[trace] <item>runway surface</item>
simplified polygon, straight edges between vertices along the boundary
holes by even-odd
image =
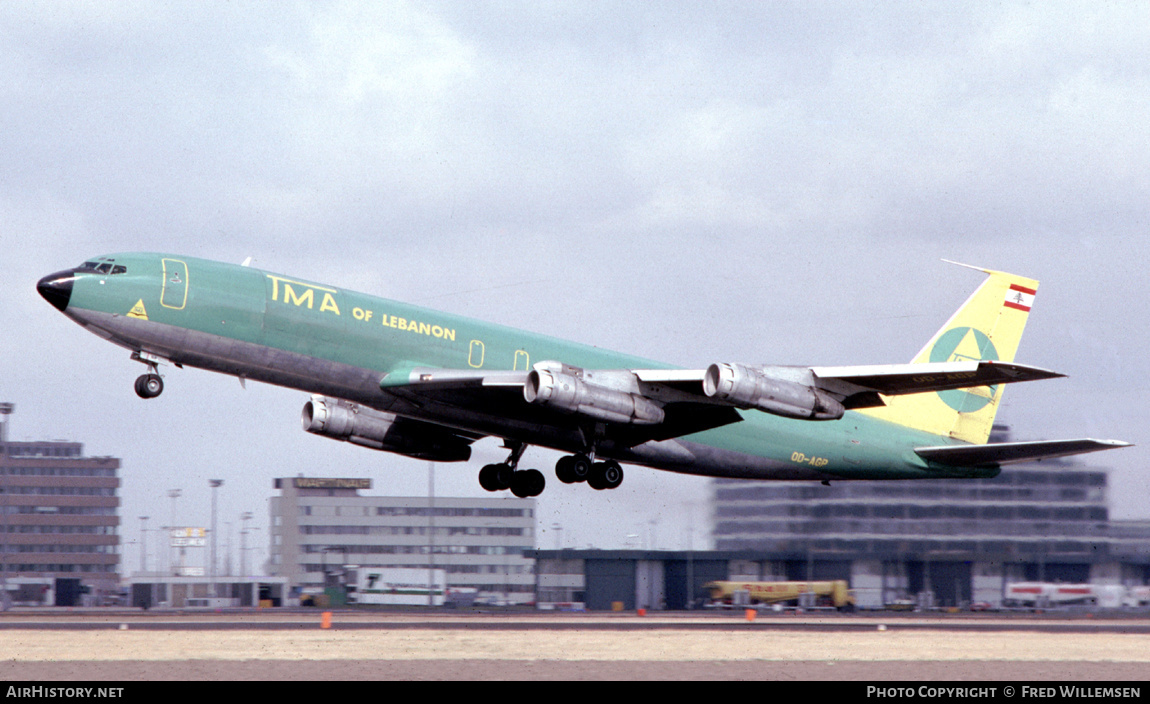
[[[336,611],[325,630],[319,611],[206,613],[117,610],[43,610],[0,614],[0,676],[9,681],[280,680],[616,680],[981,681],[1144,681],[1150,679],[1150,618],[1132,618],[971,615],[932,617],[892,614],[858,616],[769,614],[749,620],[740,612],[638,616],[634,614],[480,613],[440,614]]]

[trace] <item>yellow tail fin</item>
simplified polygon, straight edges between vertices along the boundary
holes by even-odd
[[[976,360],[1013,361],[1038,287],[1038,281],[1006,273],[969,266],[990,276],[933,337],[911,362],[918,363]],[[977,444],[987,442],[1004,390],[1004,385],[908,395],[886,398],[888,406],[860,411],[869,415],[908,427]]]

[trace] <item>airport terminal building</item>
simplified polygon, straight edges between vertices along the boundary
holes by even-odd
[[[474,588],[482,601],[516,604],[535,602],[534,561],[526,555],[535,544],[535,503],[534,499],[397,497],[360,495],[371,488],[370,478],[320,478],[299,476],[274,480],[278,494],[270,499],[271,541],[270,573],[285,578],[297,589],[316,590],[325,586],[325,577],[350,565],[363,567],[444,569],[449,588]]]
[[[13,601],[43,601],[51,590],[52,601],[61,605],[79,604],[81,591],[95,598],[117,594],[119,587],[120,551],[119,519],[120,460],[110,457],[85,457],[81,443],[57,441],[16,442],[7,440],[7,420],[13,405],[0,403],[0,576]]]
[[[580,603],[591,609],[627,608],[695,608],[707,597],[703,584],[713,579],[753,582],[848,580],[861,608],[879,608],[893,604],[963,608],[981,602],[995,608],[1003,604],[1007,585],[1020,582],[1109,585],[1133,588],[1150,584],[1150,522],[1116,522],[1109,519],[1107,470],[1079,461],[1050,460],[1007,466],[997,478],[976,480],[866,481],[832,483],[714,480],[712,508],[714,550],[693,552],[645,551],[536,550],[539,603],[563,609]],[[1008,429],[998,425],[992,441],[1007,441]]]
[[[716,480],[714,486],[714,537],[717,550],[758,553],[731,566],[741,579],[849,579],[863,606],[879,606],[901,599],[923,599],[937,606],[959,606],[973,602],[1000,603],[1006,583],[1023,581],[1141,585],[1150,583],[1150,524],[1110,522],[1107,498],[1108,472],[1080,461],[1048,460],[1005,467],[994,479],[901,481],[833,482],[828,486],[813,483]],[[996,426],[991,442],[1008,440],[1008,428]]]

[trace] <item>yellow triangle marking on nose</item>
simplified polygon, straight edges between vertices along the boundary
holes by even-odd
[[[139,319],[148,320],[148,314],[141,298],[127,314],[127,317],[137,318]]]

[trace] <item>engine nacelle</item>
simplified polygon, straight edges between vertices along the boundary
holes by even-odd
[[[466,461],[470,458],[471,448],[467,441],[452,433],[432,425],[398,418],[393,414],[381,412],[348,402],[314,395],[302,410],[302,429],[311,433],[377,450],[391,452],[419,459],[440,462]]]
[[[823,390],[804,384],[771,376],[765,369],[736,364],[711,364],[703,378],[704,393],[709,397],[721,399],[743,408],[753,408],[785,417],[813,420],[834,420],[842,417],[845,412],[843,404]]]
[[[548,367],[541,364],[536,366],[528,375],[524,388],[524,397],[527,402],[549,407],[568,413],[577,413],[608,422],[649,425],[663,422],[665,415],[662,407],[640,394],[613,389],[587,382],[579,376],[581,370],[565,366]]]

